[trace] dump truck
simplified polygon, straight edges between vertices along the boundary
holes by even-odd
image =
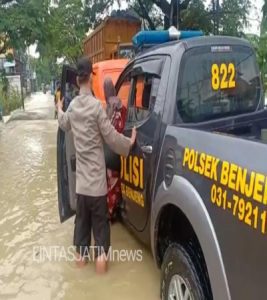
[[[141,23],[139,19],[135,18],[129,18],[114,16],[113,18],[112,16],[106,18],[84,41],[84,54],[88,56],[92,61],[94,63],[101,62],[99,61],[121,58],[130,58],[132,55],[132,39],[135,34],[140,31]]]

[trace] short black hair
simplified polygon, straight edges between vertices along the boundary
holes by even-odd
[[[91,60],[87,57],[85,56],[78,59],[77,64],[77,71],[78,77],[83,77],[90,76],[93,71],[93,66]]]

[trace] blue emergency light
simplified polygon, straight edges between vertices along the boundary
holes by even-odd
[[[139,48],[143,45],[148,45],[152,44],[152,45],[165,43],[173,40],[177,40],[186,39],[194,37],[202,36],[204,35],[202,31],[178,31],[175,27],[171,27],[169,30],[159,31],[141,31],[136,34],[133,38],[133,44],[134,46]]]

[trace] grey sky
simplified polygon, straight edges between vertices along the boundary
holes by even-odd
[[[261,21],[262,15],[261,11],[263,6],[264,0],[252,0],[254,8],[252,9],[250,15],[249,14],[250,21],[249,19],[250,24],[249,28],[247,28],[246,32],[249,33],[259,34],[259,26]]]

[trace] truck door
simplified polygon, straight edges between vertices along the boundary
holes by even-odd
[[[76,200],[75,185],[76,177],[75,170],[73,167],[73,161],[75,158],[75,151],[72,132],[71,131],[66,133],[59,128],[57,138],[57,164],[58,186],[58,202],[60,221],[64,222],[75,214],[76,204]],[[65,65],[63,67],[61,83],[61,96],[64,97],[64,105],[63,110],[66,111],[70,103],[75,96],[78,91],[78,88],[76,84],[76,73],[75,69]]]
[[[158,140],[161,127],[161,114],[163,110],[165,88],[161,83],[161,75],[165,60],[161,58],[157,57],[152,59],[137,63],[133,68],[127,80],[131,81],[125,134],[129,136],[133,127],[137,127],[137,137],[136,144],[130,152],[128,158],[121,157],[121,184],[123,200],[123,207],[122,212],[124,219],[132,225],[134,229],[141,232],[145,229],[148,219],[151,203],[151,198],[155,172],[157,164],[157,156],[159,148]],[[118,92],[119,97],[125,87],[126,81]]]

